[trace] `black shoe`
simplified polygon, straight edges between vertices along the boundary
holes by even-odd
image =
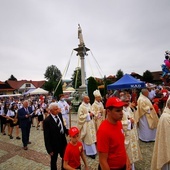
[[[13,139],[12,135],[8,136],[11,138],[9,139]]]
[[[29,144],[31,144],[30,140],[28,143]]]
[[[143,143],[147,143],[156,142],[154,141],[144,141],[140,139],[140,141],[145,142]]]
[[[25,150],[28,150],[28,147],[26,146],[22,148]]]
[[[86,155],[89,157],[93,159],[95,159],[96,155]]]
[[[18,137],[15,138],[18,140],[22,139],[18,136]]]
[[[6,135],[6,133],[3,133],[3,135]]]

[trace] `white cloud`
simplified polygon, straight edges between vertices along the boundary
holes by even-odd
[[[119,68],[125,73],[137,72],[141,74],[147,70],[154,71],[161,70],[160,65],[163,63],[165,50],[170,50],[169,38],[170,22],[169,24],[170,12],[169,7],[170,3],[168,0],[158,1],[149,1],[145,0],[141,1],[129,0],[130,1],[123,0],[119,1],[113,0],[106,1],[88,0],[84,2],[76,0],[74,1],[36,0],[23,1],[19,0],[8,0],[4,1],[0,1],[0,20],[1,26],[0,37],[0,59],[1,57],[0,67],[1,71],[0,80],[3,81],[9,78],[12,73],[18,79],[26,79],[39,80],[44,79],[44,74],[47,67],[54,64],[63,72],[69,60],[72,50],[77,47],[78,43],[77,31],[78,27],[78,23],[80,23],[83,31],[83,35],[86,46],[91,49],[93,54],[105,75],[115,74]],[[86,68],[87,76],[93,75],[100,76],[98,69],[90,52],[88,54],[90,64],[86,63]],[[74,51],[68,72],[66,76],[70,78],[78,62],[78,58]]]

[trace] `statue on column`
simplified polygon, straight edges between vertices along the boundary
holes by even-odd
[[[78,38],[80,43],[79,46],[81,46],[85,45],[84,42],[82,32],[82,30],[79,23],[78,26]]]

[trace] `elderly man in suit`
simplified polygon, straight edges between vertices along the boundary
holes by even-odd
[[[59,153],[62,160],[62,165],[61,169],[65,169],[63,167],[63,158],[65,149],[67,144],[66,135],[67,133],[68,135],[68,131],[64,125],[61,113],[61,110],[56,102],[54,102],[50,104],[48,108],[50,112],[50,114],[44,121],[43,126],[44,132],[44,136],[45,146],[48,153],[51,157],[51,170],[57,170],[57,166],[56,166],[58,155]]]
[[[33,112],[31,107],[28,106],[29,104],[28,100],[25,100],[23,103],[23,107],[18,110],[18,115],[19,123],[20,129],[21,127],[22,137],[23,149],[26,150],[28,149],[27,145],[32,143],[29,140],[30,133],[31,123],[32,112]]]

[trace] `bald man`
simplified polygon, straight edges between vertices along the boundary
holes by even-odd
[[[91,105],[90,102],[89,104],[90,100],[88,96],[84,96],[83,99],[82,103],[79,107],[78,112],[78,123],[77,127],[79,128],[80,132],[80,137],[83,143],[85,152],[87,156],[88,156],[93,159],[95,159],[95,157],[96,153],[97,153],[95,144],[96,140],[96,134],[95,127],[93,119],[94,114],[93,114]]]
[[[138,127],[139,139],[145,142],[148,142],[155,141],[156,131],[157,126],[158,122],[158,117],[154,108],[151,102],[148,97],[149,93],[150,92],[146,89],[142,89],[141,92],[141,93],[137,101],[137,111],[135,116],[136,120],[137,121],[139,126]]]

